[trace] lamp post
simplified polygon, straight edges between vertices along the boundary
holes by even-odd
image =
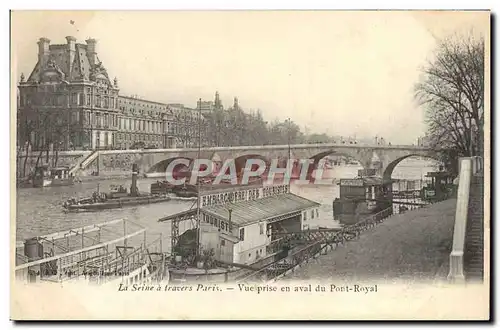
[[[197,232],[197,246],[196,253],[199,257],[201,254],[201,216],[200,209],[201,205],[200,186],[200,181],[198,176],[199,166],[200,168],[199,162],[201,155],[201,101],[201,97],[199,100],[198,123],[198,145],[197,160],[198,166],[196,176],[197,174],[197,217],[196,219],[198,231]]]
[[[291,138],[290,134],[291,128],[291,120],[289,117],[287,120],[288,125],[287,126],[287,131],[288,149],[288,159],[287,163],[286,168],[288,168],[288,164],[290,164],[291,158]],[[288,173],[289,177],[288,182],[289,190],[290,188],[290,186],[291,176],[293,168],[293,163],[292,165],[292,169],[290,169],[290,173]]]

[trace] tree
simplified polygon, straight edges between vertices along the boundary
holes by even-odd
[[[427,134],[432,148],[447,149],[446,155],[447,159],[453,154],[455,158],[462,156],[482,155],[484,148],[484,42],[483,37],[475,37],[470,33],[466,36],[455,35],[440,41],[434,57],[423,69],[421,79],[415,86],[415,97],[426,110]]]

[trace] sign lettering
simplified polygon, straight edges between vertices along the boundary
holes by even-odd
[[[363,180],[359,179],[341,179],[340,181],[340,185],[349,186],[355,186],[362,187],[364,184]]]

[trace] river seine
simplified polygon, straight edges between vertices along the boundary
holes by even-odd
[[[23,240],[31,237],[107,221],[123,218],[130,220],[147,228],[149,233],[162,233],[165,241],[169,246],[170,223],[161,223],[157,220],[162,217],[186,210],[193,206],[194,201],[176,201],[111,210],[106,210],[98,212],[70,213],[63,212],[62,203],[70,197],[79,197],[90,196],[97,187],[97,181],[91,181],[63,187],[17,189],[16,240]],[[296,194],[322,204],[320,216],[313,225],[328,227],[339,225],[333,219],[332,201],[339,195],[338,185],[333,183],[328,185],[316,185],[312,184],[302,185],[292,184],[291,191]],[[391,178],[398,179],[421,180],[427,172],[435,170],[435,162],[414,159],[410,158],[402,161],[395,169]],[[345,178],[354,178],[361,167],[354,165],[352,166],[336,166],[332,169],[324,171],[323,177],[340,179]],[[110,185],[122,184],[128,188],[131,184],[131,179],[112,179],[99,181],[100,191],[108,191]],[[141,178],[138,183],[140,191],[148,192],[151,183],[157,180]]]

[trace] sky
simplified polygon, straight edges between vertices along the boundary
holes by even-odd
[[[413,99],[413,86],[419,80],[420,69],[432,55],[438,40],[449,35],[472,29],[486,34],[489,29],[489,13],[465,12],[290,11],[214,11],[210,12],[154,11],[17,11],[12,13],[11,27],[12,41],[12,73],[19,77],[22,71],[27,78],[36,64],[38,47],[36,43],[40,37],[48,37],[52,44],[66,44],[65,36],[74,36],[80,44],[90,37],[98,39],[97,52],[111,79],[117,77],[121,93],[164,103],[181,103],[194,108],[198,99],[212,100],[218,90],[226,108],[232,105],[234,97],[238,97],[240,106],[245,110],[260,109],[266,121],[283,120],[289,117],[303,129],[309,132],[365,138],[381,136],[394,144],[413,144],[425,131],[424,112]]]

